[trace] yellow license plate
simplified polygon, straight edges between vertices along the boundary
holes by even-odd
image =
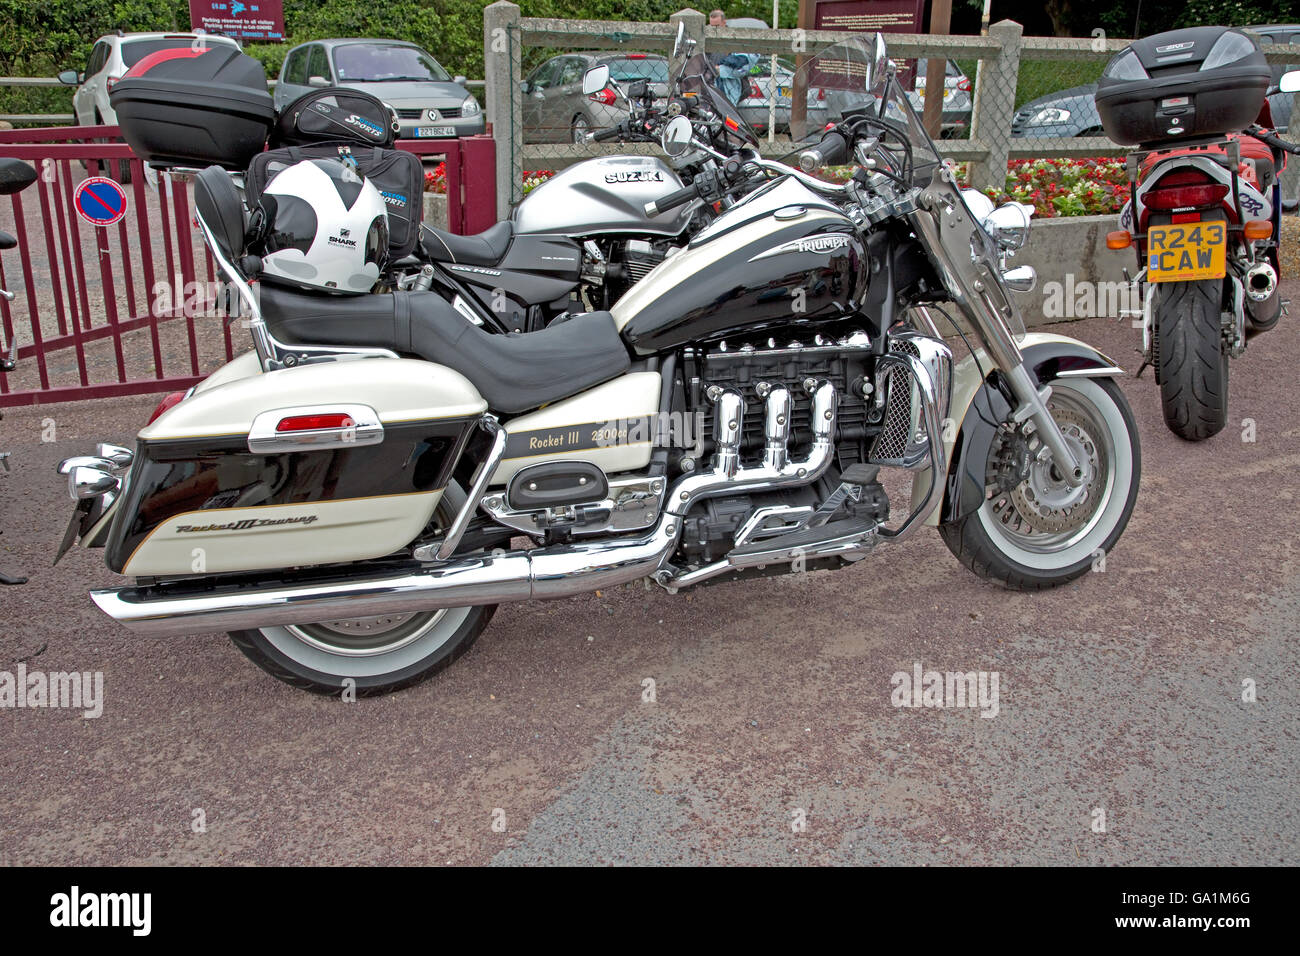
[[[1147,239],[1148,270],[1147,281],[1152,283],[1224,278],[1226,270],[1226,225],[1221,222],[1195,222],[1150,227]]]

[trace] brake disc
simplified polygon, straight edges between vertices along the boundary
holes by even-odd
[[[1010,502],[1034,533],[1057,535],[1074,531],[1084,526],[1091,517],[1101,499],[1100,488],[1106,470],[1102,465],[1100,448],[1088,430],[1090,423],[1086,418],[1069,409],[1059,408],[1051,411],[1076,459],[1085,465],[1086,479],[1079,487],[1071,487],[1055,469],[1050,449],[1035,437],[1031,436],[1030,459],[1027,477],[1010,493]]]

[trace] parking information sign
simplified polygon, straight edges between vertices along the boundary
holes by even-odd
[[[96,226],[111,226],[121,220],[126,210],[126,195],[121,186],[114,180],[103,177],[90,177],[82,182],[77,188],[74,194],[74,204],[78,213],[82,219]]]
[[[282,42],[284,38],[283,0],[190,0],[191,25],[194,30],[201,29],[210,33],[220,33],[237,39],[270,42]]]

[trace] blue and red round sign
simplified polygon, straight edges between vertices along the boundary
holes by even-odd
[[[111,226],[121,220],[126,211],[126,195],[121,186],[115,181],[106,177],[90,177],[83,181],[77,188],[74,194],[74,204],[79,215],[86,221],[97,226]]]

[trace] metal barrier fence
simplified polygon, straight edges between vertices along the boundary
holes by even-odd
[[[680,20],[696,43],[696,52],[760,54],[748,93],[737,105],[766,126],[771,92],[784,74],[793,72],[799,57],[816,53],[848,35],[839,31],[740,29],[708,26],[705,14],[683,9],[666,23],[581,21],[521,17],[517,4],[499,0],[484,9],[486,99],[497,143],[498,216],[503,217],[522,199],[523,170],[554,170],[592,156],[614,153],[658,152],[652,145],[574,143],[583,118],[581,79],[575,64],[590,52],[636,54],[667,58]],[[1002,188],[1009,159],[1117,156],[1128,151],[1104,137],[1090,89],[1110,57],[1129,43],[1128,39],[1025,37],[1020,24],[1004,20],[991,26],[987,36],[887,34],[887,43],[893,59],[920,63],[933,59],[946,62],[940,152],[955,161],[969,161],[971,184],[981,188]],[[1300,61],[1297,48],[1265,42],[1262,46],[1270,62],[1280,66]],[[772,137],[764,137],[763,152],[780,157],[793,148],[778,119]],[[770,54],[778,55],[777,83],[769,82]],[[915,94],[913,104],[921,112],[925,98]],[[537,98],[537,79],[547,83]]]
[[[149,171],[118,137],[117,126],[0,131],[0,155],[32,162],[39,176],[31,188],[11,196],[8,211],[0,207],[0,227],[17,237],[18,248],[0,255],[0,285],[21,294],[11,303],[0,300],[0,327],[5,345],[18,341],[18,369],[0,375],[0,407],[151,393],[190,387],[250,344],[241,326],[229,324],[219,307],[221,280],[193,221],[190,176]],[[449,227],[459,233],[482,231],[494,222],[493,142],[487,136],[461,140],[399,141],[399,146],[422,156],[445,157]],[[99,174],[119,181],[126,194],[125,216],[110,226],[95,226],[79,217],[73,205],[77,187],[85,178]]]

